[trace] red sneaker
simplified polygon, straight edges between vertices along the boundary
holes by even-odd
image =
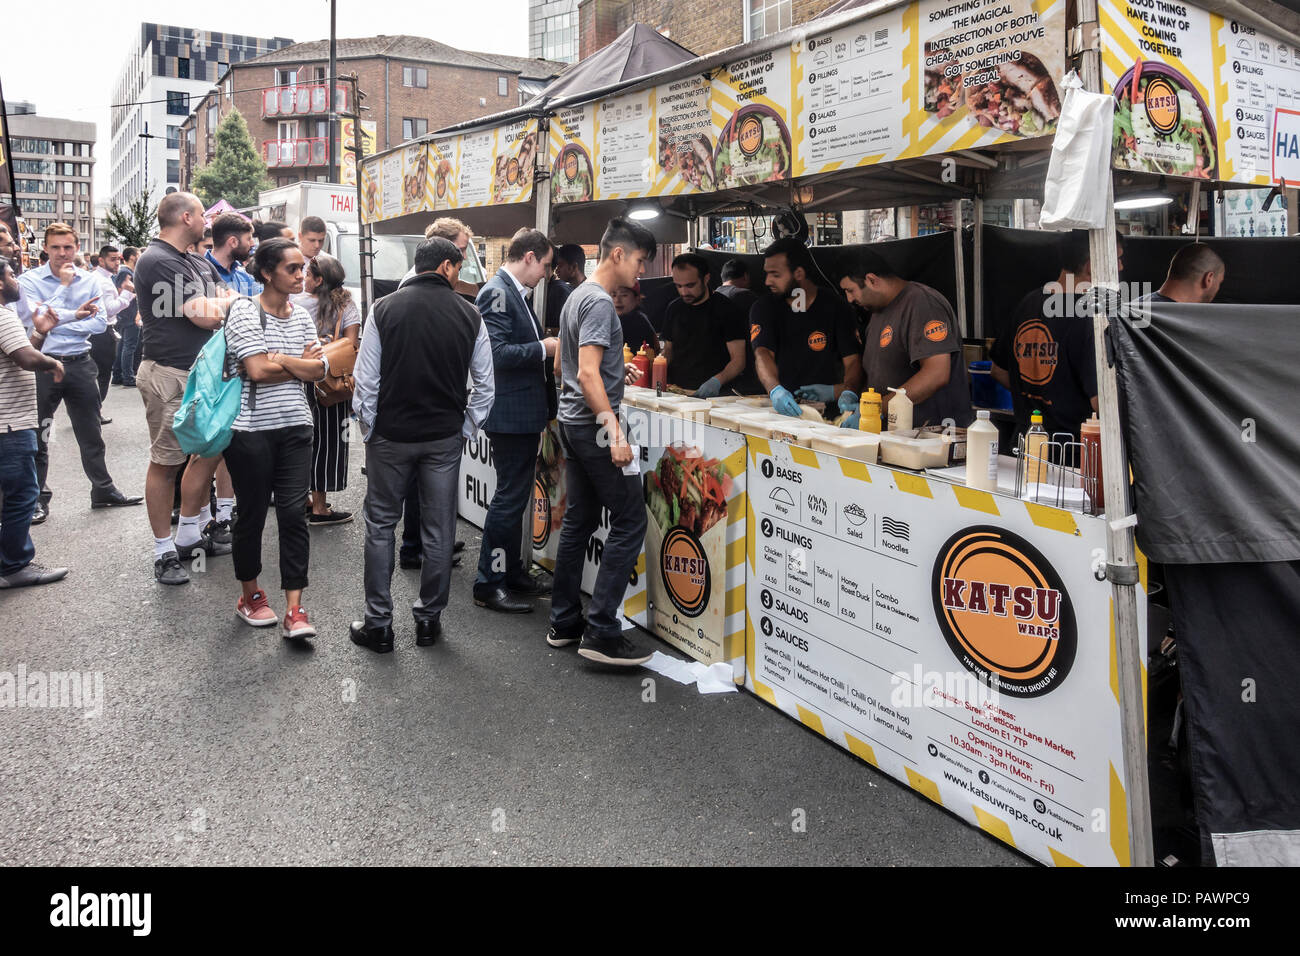
[[[258,627],[272,626],[276,623],[277,617],[269,605],[265,592],[257,591],[248,599],[241,595],[236,607],[236,613],[243,621],[251,626]]]
[[[282,636],[287,639],[303,639],[317,636],[317,630],[310,624],[306,609],[301,606],[290,608],[283,621]]]

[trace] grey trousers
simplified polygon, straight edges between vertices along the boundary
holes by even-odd
[[[420,489],[422,558],[419,597],[412,607],[415,619],[436,622],[448,602],[457,510],[457,486],[463,442],[460,434],[429,442],[391,442],[376,434],[366,444],[366,466],[368,486],[363,509],[365,525],[364,576],[366,596],[365,625],[372,628],[385,627],[392,623],[391,579],[394,565],[395,528],[401,517],[408,479],[413,473]]]

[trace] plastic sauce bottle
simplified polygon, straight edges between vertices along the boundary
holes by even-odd
[[[859,430],[879,434],[881,430],[882,397],[872,387],[865,392],[861,394],[859,408]]]
[[[633,362],[633,354],[630,349],[629,345],[625,342],[623,348],[623,359],[625,365]]]
[[[655,357],[652,364],[652,386],[657,392],[662,393],[663,389],[667,386],[667,372],[668,362],[662,354]]]
[[[1025,436],[1024,449],[1024,472],[1026,485],[1045,482],[1047,478],[1048,437],[1043,425],[1042,411],[1034,410],[1031,416],[1031,427]]]
[[[977,419],[967,430],[966,485],[971,488],[992,492],[997,490],[998,468],[999,433],[997,427],[990,421],[990,413],[986,410],[979,410],[977,414]]]
[[[913,410],[913,403],[907,396],[905,388],[889,388],[888,391],[895,393],[889,403],[888,418],[888,431],[910,430],[912,426]]]
[[[647,346],[643,345],[635,357],[627,359],[638,368],[641,373],[635,384],[636,386],[649,388],[651,385],[651,357]]]
[[[1101,425],[1095,411],[1090,418],[1081,424],[1081,441],[1084,447],[1083,458],[1081,464],[1085,490],[1092,498],[1095,514],[1104,511],[1104,492],[1101,450]]]

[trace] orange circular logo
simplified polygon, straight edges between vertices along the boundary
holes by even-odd
[[[743,154],[748,157],[757,153],[762,144],[763,136],[762,123],[758,117],[751,115],[741,123],[737,137],[737,141]]]
[[[892,326],[887,325],[881,330],[879,341],[879,347],[882,349],[886,348],[891,344],[893,336]]]
[[[820,331],[814,331],[809,336],[808,341],[808,345],[811,350],[815,352],[819,352],[824,351],[827,346],[828,340],[826,334]]]
[[[532,540],[534,548],[541,549],[545,547],[551,533],[551,500],[541,480],[535,481],[533,502]]]
[[[1156,77],[1149,82],[1144,92],[1144,104],[1148,121],[1157,132],[1163,135],[1169,135],[1177,129],[1181,118],[1181,110],[1177,90],[1170,81],[1162,77]]]
[[[924,332],[925,338],[933,342],[940,342],[947,338],[948,334],[948,327],[945,321],[939,320],[932,320],[925,325]]]
[[[565,159],[564,172],[567,179],[571,182],[575,179],[578,173],[578,158],[576,152],[570,151]]]
[[[1036,386],[1046,385],[1052,380],[1058,363],[1059,347],[1046,324],[1040,320],[1032,320],[1021,325],[1017,330],[1014,340],[1014,353],[1021,379],[1026,383]]]
[[[708,605],[711,581],[709,564],[701,544],[695,534],[684,528],[674,526],[663,540],[661,547],[661,577],[665,588],[672,602],[683,615],[697,618]]]
[[[936,557],[932,578],[934,611],[946,641],[960,662],[986,684],[995,681],[999,690],[1018,697],[1041,697],[1061,683],[1070,670],[1077,650],[1077,631],[1072,605],[1059,575],[1042,554],[1022,538],[1000,527],[976,526],[959,531],[947,540]]]

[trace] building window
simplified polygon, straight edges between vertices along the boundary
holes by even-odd
[[[175,159],[167,159],[167,182],[170,184],[179,183],[180,179],[179,166],[179,160]]]
[[[21,137],[11,137],[12,148],[15,153],[27,153],[48,154],[52,153],[52,145],[49,140]]]
[[[427,88],[427,70],[424,68],[409,67],[403,67],[403,77],[402,82],[404,87]]]
[[[78,192],[82,195],[88,195],[89,191],[89,183],[84,181],[78,184],[79,188]]]
[[[70,195],[74,194],[75,187],[75,183],[66,180],[62,183],[64,187],[63,191],[66,195]]]
[[[296,85],[297,77],[297,70],[283,70],[277,69],[275,72],[275,85],[280,86],[292,86]]]
[[[207,108],[207,131],[210,133],[215,132],[219,121],[218,116],[218,109],[217,104],[213,103]]]
[[[63,204],[63,212],[68,215],[74,214],[75,208],[75,204],[74,200],[65,200]]]
[[[187,116],[189,112],[189,97],[187,93],[180,91],[172,91],[170,90],[166,92],[166,111],[168,115],[172,115]]]
[[[498,94],[501,96],[509,96],[509,89],[508,78],[504,76],[498,76]]]
[[[297,139],[298,135],[298,122],[296,121],[280,121],[277,125],[277,138],[280,140],[290,140]]]
[[[180,127],[169,125],[166,128],[166,147],[170,149],[180,149]]]
[[[190,59],[187,57],[178,57],[177,62],[177,78],[190,79]]]
[[[745,38],[746,42],[766,37],[788,28],[792,25],[792,0],[747,0],[746,4],[748,12],[747,18],[748,34]]]
[[[403,118],[403,131],[402,136],[403,140],[409,140],[426,135],[428,128],[428,120],[424,118]]]
[[[80,215],[85,216],[88,212],[88,202],[83,200],[79,202],[79,209]]]

